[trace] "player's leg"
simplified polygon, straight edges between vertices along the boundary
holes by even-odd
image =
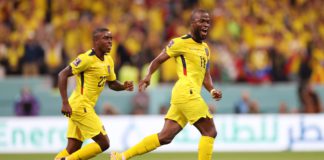
[[[146,137],[140,142],[126,151],[121,154],[114,152],[111,155],[111,159],[114,160],[125,160],[135,156],[149,152],[155,149],[161,145],[169,144],[173,139],[182,129],[187,123],[187,120],[181,112],[180,107],[181,109],[181,105],[177,105],[171,104],[170,108],[167,113],[165,117],[165,121],[164,125],[162,129],[158,134],[154,134]]]
[[[157,134],[153,134],[144,138],[143,140],[129,149],[124,152],[120,155],[117,153],[112,153],[111,159],[120,160],[126,160],[138,155],[144,154],[149,152],[153,150],[162,145],[169,144],[174,138],[182,129],[182,127],[176,122],[172,120],[166,118],[163,129]]]
[[[158,137],[160,145],[165,145],[171,143],[175,136],[182,130],[182,126],[177,123],[176,121],[168,119],[165,119],[165,123],[163,129],[158,133]]]
[[[100,147],[102,151],[103,151],[107,150],[110,146],[109,139],[107,135],[107,134],[100,133],[100,134],[92,138]]]
[[[101,153],[109,148],[109,141],[107,135],[105,135],[101,133],[98,134],[98,135],[92,138],[95,142],[90,143],[80,149],[69,156],[68,155],[67,160],[76,160],[83,159],[81,160],[88,159],[89,159],[96,156],[96,155]]]
[[[77,126],[69,117],[68,121],[68,125],[67,134],[68,140],[67,147],[56,155],[55,159],[59,159],[67,156],[73,153],[81,148],[82,144],[82,140],[83,140],[80,129]]]
[[[55,159],[59,159],[67,156],[71,154],[80,149],[82,145],[82,141],[72,138],[68,138],[68,142],[67,147],[56,155]]]
[[[182,106],[182,110],[184,115],[187,117],[188,121],[196,127],[200,132],[202,136],[201,136],[198,149],[198,154],[199,160],[211,160],[212,153],[213,149],[214,140],[217,134],[215,126],[213,121],[212,116],[209,111],[209,109],[207,105],[202,98],[198,98],[192,100],[184,106]]]
[[[101,121],[97,115],[93,112],[88,112],[84,118],[78,120],[73,122],[79,127],[84,139],[92,138],[95,142],[90,143],[86,145],[66,158],[69,160],[89,159],[106,150],[109,148],[109,140],[103,126]]]
[[[212,118],[208,118],[208,117],[206,118],[202,118],[199,120],[194,124],[195,126],[200,132],[202,136],[201,136],[198,149],[198,159],[201,160],[211,160],[212,158],[213,147],[215,139],[217,135],[217,132]]]
[[[216,128],[214,124],[213,118],[212,118],[206,117],[208,118],[200,118],[196,123],[195,121],[194,126],[198,129],[202,136],[206,136],[216,138],[217,134]]]
[[[201,136],[198,149],[198,159],[201,160],[211,160],[213,149],[214,141],[217,135],[217,132],[212,118],[208,118],[208,117],[206,118],[202,118],[197,121],[194,125],[200,132],[202,136]]]
[[[66,151],[70,154],[71,154],[80,149],[82,145],[83,142],[77,139],[72,138],[68,138],[68,144],[66,148]]]

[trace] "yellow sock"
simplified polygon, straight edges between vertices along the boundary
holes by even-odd
[[[215,140],[214,138],[206,136],[202,136],[200,139],[198,150],[198,160],[211,160],[212,156],[214,140]]]
[[[89,159],[96,156],[98,154],[102,152],[102,151],[99,145],[95,142],[88,144],[80,149],[69,156],[68,155],[67,160],[80,160],[80,159],[82,160]]]
[[[160,144],[157,133],[146,137],[140,142],[126,151],[122,153],[125,157],[127,159],[128,159],[134,156],[143,154],[151,151],[155,149],[160,146]]]
[[[55,159],[57,159],[65,157],[69,155],[69,154],[65,148],[64,150],[63,150],[56,155]]]

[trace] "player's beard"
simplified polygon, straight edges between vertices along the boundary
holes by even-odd
[[[194,33],[195,38],[199,38],[197,40],[201,41],[205,39],[206,39],[207,36],[203,36],[201,32],[203,32],[199,29],[196,29]]]
[[[101,51],[105,54],[110,52],[111,48],[110,46],[102,46]]]

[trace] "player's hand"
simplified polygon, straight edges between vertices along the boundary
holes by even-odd
[[[71,117],[72,113],[72,109],[69,103],[63,104],[65,103],[63,103],[61,111],[62,114],[68,117]]]
[[[134,88],[133,81],[125,81],[124,84],[125,90],[129,91],[133,91]]]
[[[216,89],[212,89],[210,92],[211,95],[213,99],[216,99],[214,100],[219,101],[222,97],[222,92],[220,90]]]
[[[145,77],[145,78],[139,82],[139,92],[141,92],[145,90],[150,84],[150,78],[152,78],[148,75],[146,76]]]

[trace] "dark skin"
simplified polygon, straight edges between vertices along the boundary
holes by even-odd
[[[72,67],[68,66],[62,70],[59,74],[59,79],[58,84],[62,100],[62,108],[61,110],[62,114],[68,117],[71,117],[72,113],[72,109],[69,103],[67,93],[67,81],[69,77],[73,75],[72,72]],[[109,52],[110,52],[112,45],[112,35],[110,31],[104,31],[96,34],[93,39],[94,49],[96,55],[100,60],[104,60],[104,55]],[[133,91],[134,87],[132,81],[126,81],[122,84],[117,80],[113,80],[115,81],[107,81],[108,86],[113,90],[118,91],[125,90],[129,91]],[[107,135],[102,135],[104,134],[100,133],[92,138],[95,142],[99,144],[102,150],[103,151],[104,151],[109,148],[109,139]],[[81,148],[83,142],[77,139],[72,138],[68,138],[68,143],[66,149],[67,150],[69,154],[71,154]]]
[[[210,27],[210,18],[208,12],[194,12],[191,18],[190,33],[189,33],[192,37],[194,41],[201,44],[203,40],[206,39],[209,27]],[[164,127],[162,129],[158,134],[158,137],[161,145],[168,144],[172,141],[175,136],[183,129],[178,123],[174,121],[169,119],[165,119]],[[141,92],[145,90],[150,84],[151,75],[158,69],[160,65],[171,57],[163,50],[151,63],[148,70],[148,74],[144,78],[144,79],[139,82],[139,91]],[[202,118],[193,124],[199,131],[203,136],[207,136],[215,138],[217,134],[216,128],[214,122],[212,118]],[[206,70],[203,83],[204,87],[210,92],[212,97],[217,101],[222,98],[222,92],[219,90],[213,88],[213,85],[209,70]]]

